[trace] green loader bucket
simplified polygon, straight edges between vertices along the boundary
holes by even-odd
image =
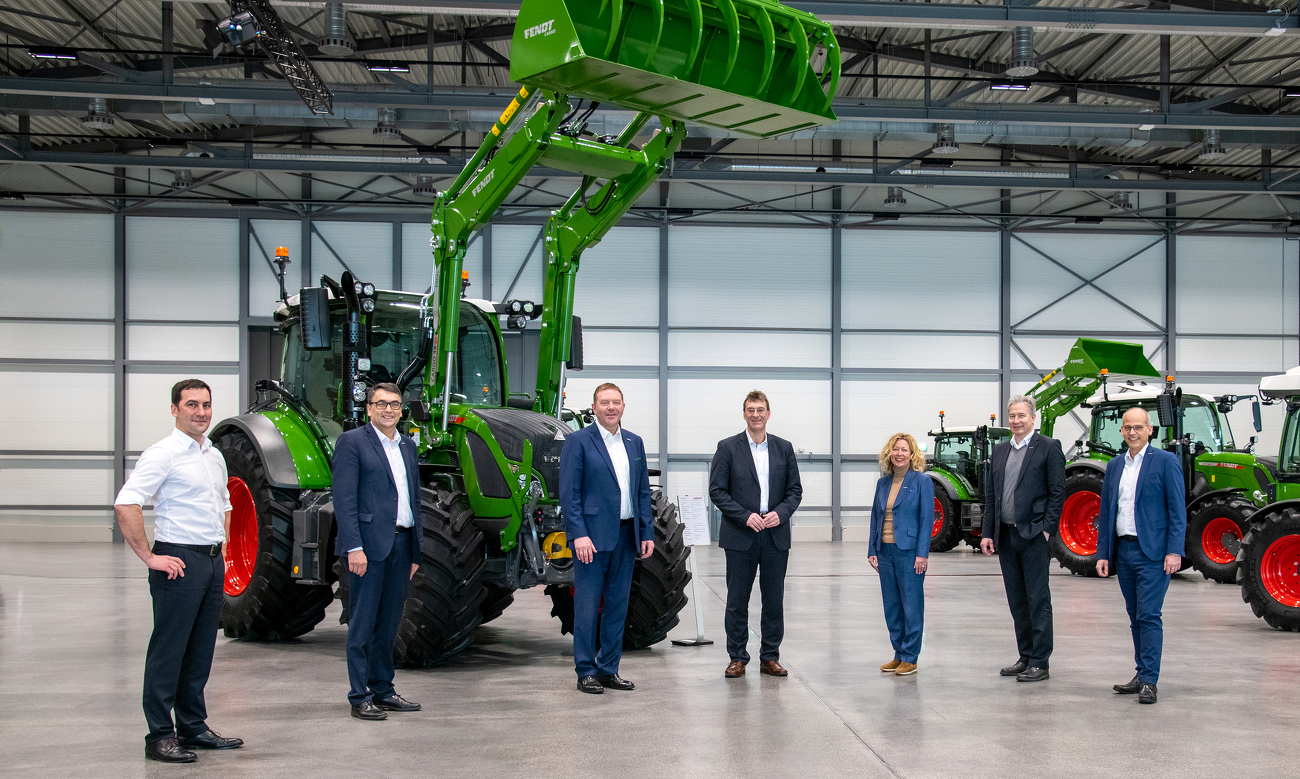
[[[1112,379],[1132,379],[1158,377],[1162,376],[1144,355],[1142,347],[1137,344],[1080,338],[1071,349],[1063,371],[1065,377],[1097,377],[1104,368]]]
[[[510,78],[529,87],[543,87],[591,100],[760,137],[771,137],[837,121],[830,105],[840,76],[841,52],[830,25],[805,12],[788,8],[773,0],[523,0],[512,41]]]

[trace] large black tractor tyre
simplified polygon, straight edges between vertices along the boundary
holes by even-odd
[[[420,491],[423,522],[422,563],[413,578],[394,646],[394,660],[406,666],[426,667],[445,663],[455,658],[472,644],[474,631],[484,620],[484,603],[488,593],[481,580],[485,563],[483,555],[483,535],[473,522],[473,514],[465,494],[423,487]]]
[[[225,635],[231,638],[268,641],[291,639],[306,633],[325,618],[325,609],[334,598],[330,586],[301,586],[292,579],[293,513],[300,505],[300,491],[270,487],[261,457],[243,432],[227,432],[213,443],[226,460],[232,504],[231,541],[226,550],[227,572],[221,622]]]
[[[961,537],[964,542],[976,552],[981,552],[981,534],[979,529],[972,531],[962,531]]]
[[[1207,579],[1227,584],[1235,583],[1237,579],[1237,557],[1242,539],[1250,526],[1250,516],[1256,512],[1255,504],[1238,495],[1226,495],[1210,499],[1187,518],[1185,553],[1184,559]]]
[[[1057,533],[1051,537],[1051,552],[1061,566],[1076,574],[1086,576],[1096,576],[1098,521],[1103,474],[1090,468],[1078,468],[1066,474],[1066,495]]]
[[[1237,581],[1241,586],[1243,600],[1248,603],[1256,616],[1262,618],[1272,627],[1289,631],[1300,631],[1300,511],[1293,507],[1266,507],[1253,515],[1249,530],[1242,540],[1237,560]]]
[[[652,491],[654,518],[655,550],[649,558],[637,561],[633,575],[623,641],[625,649],[644,649],[667,638],[668,633],[679,623],[678,615],[687,602],[685,591],[691,575],[687,568],[687,561],[690,551],[683,538],[684,528],[678,518],[677,507],[665,498],[661,490]],[[546,587],[546,593],[553,599],[551,615],[560,619],[562,635],[573,633],[574,615],[573,591],[569,586],[553,586]]]
[[[486,593],[480,609],[483,625],[501,616],[505,609],[514,602],[514,590],[485,583],[484,586]]]
[[[930,552],[946,552],[957,546],[962,540],[959,510],[943,489],[936,484],[934,504],[934,521],[931,529],[930,546]]]

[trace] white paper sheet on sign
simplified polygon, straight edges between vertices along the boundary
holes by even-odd
[[[707,500],[702,496],[681,495],[678,499],[679,513],[680,520],[684,527],[684,541],[687,546],[706,545],[711,544],[708,519]]]

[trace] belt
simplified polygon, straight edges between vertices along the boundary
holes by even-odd
[[[400,526],[396,526],[396,533],[398,534],[405,533],[411,531],[412,527]]]
[[[635,519],[633,518],[624,518],[620,519],[620,524],[626,524],[630,523]]]
[[[1117,538],[1124,541],[1136,542],[1140,539],[1135,535],[1118,535]]]
[[[163,541],[156,541],[154,546],[161,545],[183,549],[206,555],[210,557],[215,557],[221,554],[223,544],[219,543],[204,545],[197,545],[181,544]]]

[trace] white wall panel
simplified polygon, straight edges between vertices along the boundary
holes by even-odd
[[[216,362],[221,361],[237,362],[239,358],[239,326],[128,325],[127,330],[127,359],[134,361]]]
[[[658,331],[612,331],[583,329],[584,364],[591,366],[609,365],[632,366],[658,366],[659,336]]]
[[[889,437],[896,432],[908,432],[923,445],[928,443],[927,431],[939,427],[939,411],[945,411],[947,425],[974,425],[987,423],[989,415],[999,413],[997,380],[977,381],[930,381],[917,376],[863,380],[846,380],[842,385],[842,440],[844,453],[876,455]]]
[[[405,223],[402,229],[402,290],[423,293],[430,289],[432,282],[433,256],[429,241],[432,235],[428,223]],[[463,259],[462,269],[469,272],[471,285],[467,293],[470,298],[487,298],[482,274],[483,240],[480,232],[473,236]]]
[[[822,462],[800,461],[799,466],[801,483],[803,490],[801,505],[811,507],[817,506],[824,507],[829,507],[832,501],[831,494],[831,476],[830,463]],[[795,514],[795,524],[799,524],[799,512]]]
[[[930,335],[845,333],[842,338],[842,365],[847,368],[951,369],[999,369],[999,338],[995,335]]]
[[[29,409],[34,398],[39,398],[42,408],[63,410],[64,415],[75,409],[76,427],[74,440],[61,430],[52,430],[49,417],[41,414],[11,413],[0,427],[0,449],[23,450],[111,450],[113,445],[113,377],[111,373],[78,373],[70,371],[35,371],[9,370],[0,372],[0,406],[10,409]]]
[[[545,264],[545,241],[536,241],[543,228],[539,226],[525,225],[493,225],[492,283],[494,299],[500,301],[512,299],[543,301]],[[578,283],[580,289],[582,286],[583,275],[580,271]]]
[[[1143,316],[1161,326],[1164,322],[1164,245],[1149,235],[1036,234],[1022,235],[1011,241],[1011,319],[1014,327],[1038,329],[1142,330],[1155,329]],[[1142,314],[1137,315],[1100,291],[1098,287]],[[1107,270],[1136,253],[1134,257],[1113,270]],[[1095,286],[1085,286],[1084,279],[1095,279]]]
[[[653,459],[659,450],[658,380],[654,378],[614,378],[592,375],[590,371],[585,371],[581,374],[568,374],[565,391],[566,396],[565,407],[575,410],[590,408],[592,404],[592,393],[599,384],[611,381],[620,387],[624,395],[625,411],[621,424],[624,428],[642,438],[648,455]]]
[[[930,232],[891,230],[844,230],[842,241],[843,326],[853,328],[996,330],[998,326],[1000,263],[999,237],[997,232]]]
[[[871,506],[874,499],[875,484],[880,475],[877,462],[851,462],[843,463],[841,473],[841,506]],[[844,525],[869,525],[870,517],[867,511],[855,511],[851,514],[853,518],[850,522],[846,513]]]
[[[207,382],[212,389],[213,413],[213,425],[225,418],[237,415],[242,410],[238,391],[239,379],[237,374],[215,374],[211,372],[161,373],[127,373],[126,438],[128,450],[143,450],[170,434],[176,423],[170,412],[170,392],[173,385],[182,379],[197,378]]]
[[[239,237],[238,220],[147,217],[127,217],[126,222],[127,317],[134,320],[238,320],[238,287]]]
[[[4,503],[20,505],[110,505],[114,497],[112,488],[113,470],[111,460],[58,460],[0,459],[0,491]]]
[[[742,410],[743,399],[750,390],[759,389],[767,394],[772,408],[768,431],[790,441],[795,449],[820,454],[830,453],[830,380],[773,379],[766,375],[749,379],[713,378],[669,379],[669,451],[676,454],[713,454],[720,439],[741,433],[745,428]]]
[[[708,499],[708,463],[695,463],[673,463],[670,470],[661,478],[664,485],[666,498],[676,503],[680,496],[702,496]],[[651,478],[653,484],[656,479]]]
[[[1033,369],[1039,371],[1043,374],[1063,366],[1072,347],[1079,340],[1074,337],[1048,336],[1017,336],[1013,339],[1014,345],[1011,351],[1011,366],[1013,370]],[[1164,350],[1160,348],[1163,342],[1161,338],[1136,338],[1126,337],[1118,340],[1128,343],[1136,343],[1142,346],[1144,353],[1158,371],[1163,369],[1166,364]],[[1033,362],[1032,366],[1021,356],[1020,350]],[[1156,378],[1157,383],[1163,379]]]
[[[1281,373],[1297,365],[1297,340],[1293,338],[1260,339],[1250,338],[1205,338],[1179,337],[1176,342],[1178,357],[1176,367],[1179,372],[1198,371],[1257,371],[1264,374]]]
[[[285,220],[250,220],[249,249],[249,279],[248,310],[251,317],[268,317],[273,315],[279,301],[280,291],[273,264],[276,248],[282,246],[288,248],[291,264],[286,267],[285,289],[288,294],[294,296],[302,286],[302,265],[304,260],[301,248],[302,222]],[[318,283],[314,277],[312,283]]]
[[[0,322],[0,358],[9,358],[87,360],[113,360],[114,338],[113,326],[109,324],[75,324],[36,322]]]
[[[1296,333],[1296,243],[1273,237],[1205,236],[1201,237],[1179,237],[1177,245],[1177,281],[1178,331],[1202,333]]]
[[[23,212],[0,213],[0,316],[112,318],[114,309],[114,238],[113,217],[107,215]]]
[[[781,333],[702,331],[693,330],[669,332],[669,365],[692,366],[829,368],[831,360],[831,338],[829,333]]]
[[[390,222],[336,222],[318,221],[313,223],[316,231],[312,236],[312,261],[313,281],[323,274],[338,281],[345,270],[350,270],[359,281],[373,283],[377,288],[386,289],[392,287],[392,250],[393,230]]]
[[[581,317],[584,325],[623,326],[656,326],[659,320],[659,228],[613,228],[600,243],[584,252],[576,281],[574,313]]]
[[[670,230],[669,323],[673,326],[766,326],[812,328],[830,328],[830,230],[777,228],[675,227]]]

